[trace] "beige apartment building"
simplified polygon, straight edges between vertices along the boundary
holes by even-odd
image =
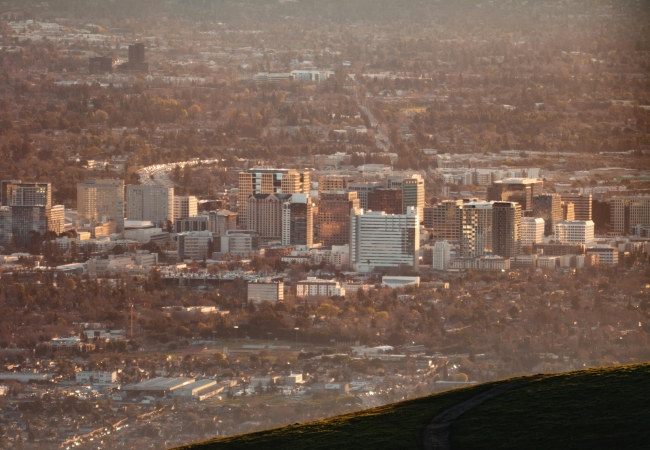
[[[121,232],[124,227],[124,184],[123,180],[108,179],[104,180],[87,180],[86,182],[77,184],[77,217],[78,225],[94,224],[112,221],[116,222],[116,229]]]

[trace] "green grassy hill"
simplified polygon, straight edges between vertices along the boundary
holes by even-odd
[[[453,449],[575,449],[650,448],[650,363],[627,366],[595,369],[545,376],[485,402],[463,415],[452,425],[451,440]],[[445,392],[325,420],[203,442],[180,448],[194,450],[262,448],[266,450],[331,449],[351,448],[360,449],[420,449],[422,431],[433,417],[450,407],[509,380],[504,380],[468,388]]]

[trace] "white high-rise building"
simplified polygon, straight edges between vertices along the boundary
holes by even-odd
[[[562,243],[572,243],[583,244],[589,247],[594,244],[594,222],[590,220],[586,221],[561,221],[556,224],[555,241]]]
[[[521,219],[521,246],[530,246],[536,243],[541,243],[543,242],[545,227],[545,222],[543,218],[525,217]]]
[[[167,187],[156,185],[147,186],[141,185],[128,185],[126,188],[126,215],[129,220],[151,221],[156,225],[164,225],[168,220],[172,220],[174,216],[174,191],[173,187]]]
[[[100,223],[110,221],[115,221],[117,230],[122,231],[124,227],[124,184],[123,180],[108,179],[104,180],[87,180],[86,182],[77,184],[77,218],[79,225]]]
[[[198,199],[194,196],[174,196],[174,220],[179,219],[197,216],[198,212]]]
[[[434,244],[433,250],[433,257],[432,268],[436,270],[446,270],[449,268],[450,258],[450,247],[448,241],[439,241]]]
[[[420,243],[419,228],[419,218],[416,207],[409,207],[406,214],[389,215],[384,212],[365,212],[359,208],[354,208],[351,213],[350,220],[350,262],[354,269],[361,272],[368,272],[377,267],[391,267],[410,266],[417,269],[419,264],[419,247]]]

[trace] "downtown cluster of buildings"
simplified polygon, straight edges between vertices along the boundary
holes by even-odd
[[[386,184],[379,182],[351,182],[349,177],[341,175],[321,176],[312,187],[309,171],[255,167],[240,173],[237,197],[240,225],[251,235],[259,239],[262,245],[279,245],[287,249],[283,255],[287,261],[308,257],[313,261],[315,255],[326,252],[345,255],[340,261],[326,261],[339,266],[349,266],[357,271],[368,272],[377,267],[398,267],[405,265],[417,268],[419,262],[420,220],[424,206],[424,180],[420,175],[388,177]]]
[[[505,270],[528,267],[581,267],[599,264],[618,265],[620,253],[640,250],[650,222],[650,197],[614,197],[608,204],[607,222],[615,236],[635,235],[641,240],[634,242],[628,238],[596,237],[591,194],[546,192],[541,178],[516,177],[495,179],[487,187],[483,199],[469,197],[457,200],[445,200],[425,207],[424,181],[421,175],[386,176],[380,181],[353,182],[349,175],[323,174],[308,192],[309,173],[288,169],[253,168],[239,174],[238,205],[242,227],[268,245],[281,245],[285,250],[283,260],[290,262],[314,262],[316,256],[330,251],[343,255],[338,265],[360,272],[369,272],[377,268],[409,267],[415,269],[428,266],[437,270]],[[539,169],[526,169],[517,174],[539,174]]]
[[[77,185],[77,211],[68,211],[62,206],[52,206],[50,184],[2,180],[2,206],[0,210],[0,244],[27,248],[37,235],[53,241],[60,250],[68,250],[73,246],[94,253],[109,250],[116,245],[154,241],[179,260],[218,260],[253,256],[278,257],[289,263],[326,263],[364,273],[378,269],[407,267],[417,270],[422,266],[438,270],[505,270],[530,266],[549,267],[580,267],[598,264],[617,265],[620,253],[638,250],[639,242],[595,235],[593,199],[591,194],[546,192],[540,178],[500,178],[487,186],[484,196],[441,201],[429,206],[425,206],[425,182],[420,174],[387,175],[374,181],[355,181],[354,175],[323,173],[313,181],[314,171],[265,167],[253,167],[239,172],[236,193],[237,212],[225,210],[199,212],[197,198],[193,196],[175,196],[173,187],[161,184],[127,185],[121,180],[88,180]],[[608,224],[614,236],[636,235],[642,241],[650,232],[650,196],[622,196],[612,198],[608,204]],[[139,256],[115,258],[95,264],[99,269],[131,265],[148,267],[157,263],[157,257],[140,252]],[[75,230],[75,236],[61,235],[70,228]]]
[[[0,209],[0,245],[27,249],[34,240],[39,246],[44,240],[53,242],[61,250],[68,250],[73,246],[80,250],[86,248],[89,253],[102,252],[127,243],[145,243],[153,240],[163,242],[169,240],[172,235],[185,251],[185,255],[193,259],[206,259],[206,249],[190,238],[202,236],[200,232],[223,234],[230,229],[235,229],[237,214],[225,210],[208,212],[198,217],[198,202],[195,196],[175,196],[173,187],[157,185],[124,185],[123,180],[107,179],[93,180],[77,184],[77,210],[67,210],[61,205],[52,205],[52,187],[50,183],[26,183],[19,180],[2,180],[2,205]],[[69,230],[75,230],[73,237],[63,233]]]
[[[640,250],[647,225],[642,225],[650,221],[650,197],[614,197],[608,204],[607,222],[614,236],[632,235],[639,239],[635,243],[628,238],[596,237],[592,211],[593,195],[569,193],[561,194],[543,192],[542,180],[517,178],[495,181],[487,190],[487,202],[469,199],[444,201],[425,210],[424,227],[431,231],[432,240],[437,241],[431,251],[433,268],[441,270],[474,268],[492,270],[504,270],[529,266],[550,267],[579,267],[598,264],[615,265],[619,264],[619,253]],[[450,258],[453,253],[457,258]]]

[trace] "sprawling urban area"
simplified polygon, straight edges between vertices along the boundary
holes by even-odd
[[[461,1],[281,0],[215,1],[93,0],[0,0],[0,449],[157,449],[328,417],[431,393],[522,374],[549,373],[650,360],[650,11],[646,1]]]

